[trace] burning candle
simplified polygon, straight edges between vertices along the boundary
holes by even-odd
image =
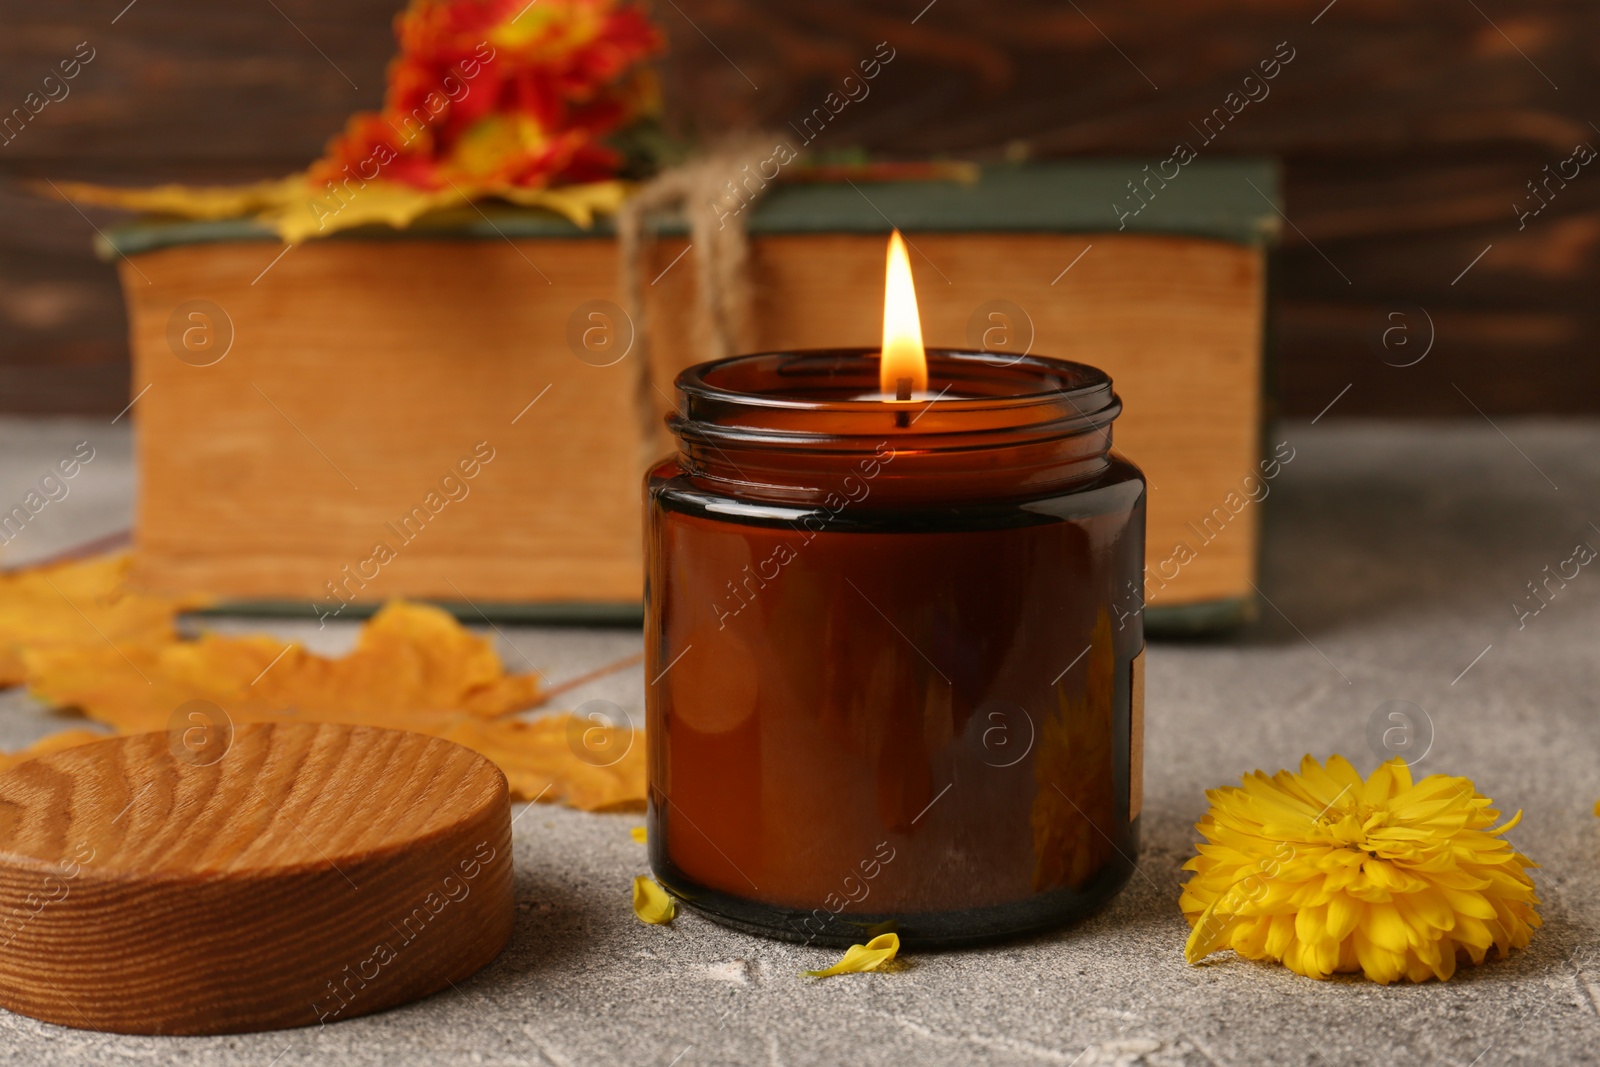
[[[831,945],[860,941],[872,931],[895,929],[908,944],[959,944],[1048,928],[1096,908],[1129,878],[1138,847],[1142,730],[1142,577],[1145,489],[1139,470],[1110,452],[1111,424],[1121,408],[1106,374],[1092,367],[1034,356],[1018,358],[924,347],[906,247],[896,232],[889,245],[883,341],[880,348],[762,353],[698,365],[678,376],[677,453],[647,476],[647,706],[651,863],[661,883],[688,904],[731,926],[772,936]]]
[[[915,292],[909,257],[901,234],[897,230],[892,233],[887,252],[885,308],[879,377],[881,391],[894,394],[898,400],[910,400],[912,392],[926,392],[928,375]]]

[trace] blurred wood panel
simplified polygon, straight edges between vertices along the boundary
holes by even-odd
[[[1600,8],[1580,0],[1396,6],[1376,0],[1217,0],[1060,3],[1056,0],[780,0],[678,0],[654,6],[673,48],[662,64],[671,127],[684,137],[801,122],[883,40],[897,50],[865,98],[844,108],[813,147],[970,157],[1109,155],[1164,158],[1183,140],[1207,155],[1274,154],[1285,162],[1285,245],[1274,277],[1280,409],[1313,416],[1347,387],[1328,417],[1370,413],[1474,414],[1466,396],[1488,413],[1600,411],[1600,315],[1589,296],[1600,277],[1600,167],[1587,166],[1522,225],[1516,210],[1536,205],[1527,189],[1584,142],[1599,144],[1600,93],[1585,73],[1600,26]],[[145,181],[261,178],[302,167],[354,109],[378,104],[397,0],[211,6],[192,0],[62,0],[47,7],[0,1],[0,112],[15,106],[85,40],[96,52],[70,89],[0,150],[0,176]],[[5,189],[0,203],[0,409],[117,411],[127,401],[126,325],[111,269],[90,257],[91,226],[107,219]],[[1292,50],[1293,57],[1209,144],[1195,130],[1263,61]],[[1406,368],[1379,340],[1397,312],[1416,341],[1431,319],[1435,344],[1424,361]]]

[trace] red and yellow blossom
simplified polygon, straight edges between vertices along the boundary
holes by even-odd
[[[313,181],[372,180],[377,172],[385,179],[431,191],[445,187],[533,187],[613,178],[622,159],[603,139],[654,111],[658,103],[655,82],[642,62],[662,48],[661,35],[638,8],[607,0],[415,0],[395,21],[401,53],[391,62],[383,111],[356,115],[310,171]]]
[[[370,223],[402,227],[428,212],[490,197],[553,210],[586,227],[595,215],[617,211],[627,191],[619,177],[624,157],[608,140],[659,110],[658,86],[645,61],[663,48],[663,37],[635,4],[616,0],[413,0],[394,22],[401,53],[389,65],[383,109],[354,115],[308,171],[242,186],[123,189],[60,181],[46,191],[77,201],[201,219],[254,217],[291,243]]]

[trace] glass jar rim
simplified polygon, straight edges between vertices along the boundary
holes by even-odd
[[[874,482],[881,500],[932,497],[973,500],[1035,494],[1090,480],[1108,468],[1113,422],[1122,409],[1108,375],[1094,367],[1041,356],[929,348],[929,389],[907,401],[879,393],[879,352],[875,347],[758,352],[698,365],[678,375],[679,406],[666,420],[679,445],[677,464],[693,481],[741,497],[805,501],[850,472],[892,462],[892,472]]]
[[[1109,425],[1122,411],[1109,376],[1097,367],[1040,356],[929,347],[929,391],[909,400],[888,399],[878,392],[879,351],[875,348],[838,348],[753,353],[697,365],[680,372],[676,382],[681,402],[667,423],[683,444],[700,441],[719,446],[837,451],[870,450],[889,433],[900,448],[948,451],[1011,447],[1030,440],[1055,440],[1096,432],[1109,443]]]
[[[993,392],[977,395],[960,393],[936,399],[942,405],[965,410],[1028,407],[1066,397],[1092,402],[1089,406],[1075,405],[1086,418],[1116,404],[1110,375],[1091,365],[1029,354],[927,347],[930,384],[938,379],[935,367],[958,367],[978,373],[963,376],[964,384],[999,387],[1010,381],[1055,382],[1049,387],[1023,392]],[[738,355],[695,365],[680,372],[674,383],[683,397],[746,406],[804,410],[879,411],[885,400],[875,397],[828,397],[769,390],[759,392],[722,385],[719,381],[742,369],[770,363],[769,380],[784,381],[792,368],[855,362],[858,370],[870,369],[875,384],[878,349],[863,347],[779,350]]]

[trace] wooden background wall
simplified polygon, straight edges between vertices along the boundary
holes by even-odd
[[[1590,0],[1333,0],[662,0],[654,13],[672,41],[663,69],[671,125],[684,133],[786,123],[807,113],[881,39],[900,52],[865,101],[846,109],[818,146],[995,159],[1009,150],[1047,157],[1093,154],[1162,156],[1284,41],[1296,51],[1262,102],[1248,106],[1206,154],[1274,154],[1283,160],[1289,220],[1277,287],[1282,410],[1314,415],[1347,386],[1329,417],[1397,413],[1476,417],[1464,394],[1488,413],[1600,412],[1600,314],[1593,294],[1600,279],[1600,165],[1587,166],[1536,216],[1519,223],[1516,210],[1537,206],[1526,188],[1585,142],[1600,146],[1600,103],[1591,58],[1600,37],[1600,8]],[[220,5],[194,0],[0,0],[0,112],[8,112],[83,41],[95,50],[65,99],[49,104],[0,156],[0,411],[118,411],[127,401],[125,324],[113,271],[90,256],[91,226],[113,216],[40,201],[16,189],[14,179],[51,176],[122,182],[244,180],[301,168],[353,110],[376,106],[393,43],[388,24],[402,0],[240,0]],[[1429,358],[1408,369],[1385,366],[1373,344],[1384,316],[1410,304],[1426,309],[1438,336]]]

